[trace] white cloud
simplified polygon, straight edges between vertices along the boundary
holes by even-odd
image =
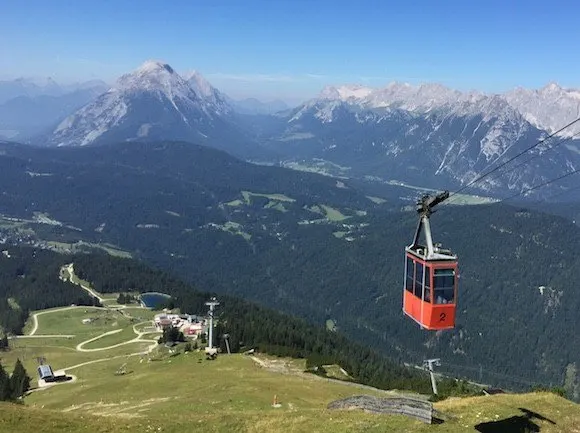
[[[326,75],[308,73],[304,75],[306,76],[306,77],[317,80],[327,80],[331,78],[327,75]]]

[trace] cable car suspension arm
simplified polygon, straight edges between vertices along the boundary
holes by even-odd
[[[417,249],[420,245],[419,242],[419,238],[424,227],[427,250],[425,256],[432,257],[435,252],[430,227],[429,216],[435,212],[434,207],[449,198],[449,191],[445,191],[434,196],[426,195],[422,196],[417,203],[417,213],[419,213],[420,217],[416,230],[412,246],[413,249]]]

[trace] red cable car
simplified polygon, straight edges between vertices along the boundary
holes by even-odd
[[[450,251],[439,246],[434,246],[431,234],[429,219],[434,207],[449,197],[449,192],[447,191],[434,197],[426,195],[422,197],[418,204],[417,211],[420,216],[413,243],[405,248],[405,268],[403,296],[403,312],[414,320],[423,328],[429,330],[441,330],[454,328],[455,324],[458,278],[457,256]],[[419,238],[424,231],[426,245],[419,244]]]

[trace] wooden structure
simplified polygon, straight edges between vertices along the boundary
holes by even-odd
[[[328,405],[328,409],[348,409],[346,410],[359,409],[368,412],[380,414],[398,414],[413,418],[428,424],[432,424],[434,419],[433,414],[434,412],[432,403],[425,400],[403,397],[385,398],[381,398],[368,395],[361,395],[359,396],[354,396],[332,402]]]

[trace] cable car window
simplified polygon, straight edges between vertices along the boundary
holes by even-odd
[[[415,296],[422,298],[423,284],[423,275],[424,267],[422,263],[416,261],[415,289]]]
[[[455,271],[452,269],[434,269],[435,304],[447,304],[454,302],[455,289],[454,291],[455,275]]]
[[[431,290],[430,273],[431,269],[427,265],[425,268],[425,289],[424,293],[423,300],[427,302],[431,302]]]
[[[411,259],[407,257],[406,268],[407,268],[406,283],[405,287],[409,292],[413,292],[414,284],[414,263]]]

